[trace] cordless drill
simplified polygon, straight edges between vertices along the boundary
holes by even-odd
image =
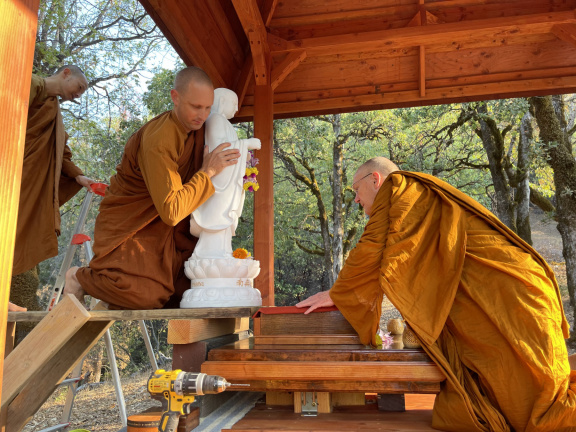
[[[155,371],[149,379],[147,384],[148,390],[153,398],[162,401],[162,414],[158,429],[161,432],[175,432],[177,428],[180,415],[190,414],[191,406],[195,395],[214,394],[221,393],[231,386],[244,386],[248,384],[232,384],[222,377],[214,375],[209,375],[202,373],[184,372],[180,370],[167,371],[160,369]]]

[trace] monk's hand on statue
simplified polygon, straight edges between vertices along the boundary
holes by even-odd
[[[318,308],[323,307],[327,307],[334,306],[334,302],[332,300],[329,295],[329,291],[325,291],[316,294],[296,304],[296,307],[310,307],[304,314],[308,314]]]
[[[239,149],[226,149],[232,145],[227,142],[219,145],[211,152],[209,152],[207,145],[204,150],[204,158],[202,166],[200,170],[206,173],[210,177],[215,176],[228,166],[233,165],[237,163],[241,155]]]
[[[75,179],[77,183],[91,191],[90,185],[96,182],[93,180],[83,175],[79,175],[75,177]]]

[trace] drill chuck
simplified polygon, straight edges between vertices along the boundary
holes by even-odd
[[[174,390],[177,394],[185,396],[191,396],[209,394],[217,394],[223,392],[231,385],[227,380],[220,376],[214,375],[208,375],[204,373],[180,372],[177,377],[174,383]]]

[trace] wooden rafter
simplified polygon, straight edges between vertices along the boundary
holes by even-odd
[[[285,49],[306,49],[309,56],[350,53],[357,52],[361,50],[374,50],[438,44],[450,44],[456,41],[465,41],[471,38],[478,39],[499,37],[551,33],[554,26],[561,24],[576,24],[576,18],[574,12],[557,12],[524,16],[496,18],[463,22],[447,23],[425,26],[401,28],[397,29],[312,38],[286,42]]]
[[[249,85],[254,76],[254,65],[251,53],[249,53],[246,58],[246,59],[239,76],[238,81],[235,87],[235,92],[238,98],[238,107],[240,108],[242,105]]]
[[[251,51],[254,64],[254,70],[255,80],[257,85],[266,85],[270,83],[270,50],[268,44],[267,32],[259,10],[257,5],[256,0],[231,0],[249,41]]]
[[[147,11],[160,26],[163,32],[178,42],[176,46],[179,53],[182,52],[188,53],[190,55],[181,56],[187,65],[192,65],[200,67],[206,71],[211,78],[216,87],[230,87],[233,83],[228,83],[214,62],[213,54],[206,49],[205,45],[196,32],[188,32],[187,29],[190,25],[186,18],[189,5],[185,2],[172,3],[159,0],[143,0],[142,3]],[[191,15],[197,19],[197,16]]]
[[[267,28],[269,26],[275,11],[276,7],[278,4],[278,0],[265,0],[262,5],[261,9],[261,13],[264,24]]]
[[[279,118],[297,115],[317,115],[321,113],[329,113],[355,111],[369,107],[373,109],[381,109],[442,103],[446,100],[454,100],[467,101],[478,100],[488,93],[498,98],[520,97],[524,94],[536,94],[545,95],[563,88],[565,93],[570,93],[576,91],[576,77],[547,78],[518,80],[515,73],[493,74],[495,80],[500,76],[507,78],[507,81],[496,81],[484,84],[477,84],[463,85],[456,82],[452,83],[452,87],[433,88],[429,81],[425,96],[421,97],[418,89],[386,93],[379,92],[354,96],[345,96],[285,102],[275,102],[274,107],[274,114]],[[235,116],[240,119],[251,118],[253,114],[253,107],[246,106]],[[539,89],[536,93],[535,89]]]
[[[272,89],[275,90],[278,86],[306,57],[306,51],[304,50],[292,51],[294,52],[289,53],[287,57],[273,69],[272,74],[271,81]]]

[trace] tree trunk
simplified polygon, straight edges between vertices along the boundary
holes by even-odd
[[[344,223],[343,219],[344,197],[344,189],[342,180],[343,174],[343,141],[341,135],[341,116],[338,114],[333,116],[333,121],[332,125],[334,133],[333,152],[332,188],[333,202],[332,245],[332,283],[336,280],[343,265],[343,258],[344,252],[343,248],[344,236]]]
[[[532,245],[531,230],[529,215],[530,193],[529,179],[530,153],[530,144],[533,138],[532,121],[532,117],[527,112],[522,119],[520,129],[520,136],[518,148],[518,161],[516,173],[516,179],[517,183],[516,190],[516,218],[517,234],[530,245]]]
[[[486,103],[480,103],[477,109],[478,114],[477,118],[480,124],[480,131],[477,132],[480,137],[488,158],[491,175],[495,191],[495,195],[494,212],[503,223],[511,229],[516,232],[516,228],[514,202],[511,191],[508,185],[508,180],[504,166],[504,140],[494,120],[488,117]]]
[[[531,97],[530,101],[540,132],[540,139],[545,146],[549,164],[553,170],[556,195],[558,229],[561,235],[563,243],[563,254],[566,264],[567,282],[571,305],[576,309],[575,293],[576,289],[576,162],[572,151],[572,147],[565,130],[562,126],[566,124],[562,108],[563,104],[562,96],[554,96],[554,102],[551,96],[545,97]]]

